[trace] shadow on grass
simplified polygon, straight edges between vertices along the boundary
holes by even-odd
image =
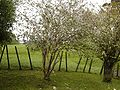
[[[51,81],[47,81],[43,80],[41,74],[42,76],[41,72],[37,71],[13,71],[9,72],[8,70],[4,71],[0,71],[0,90],[37,90],[50,87],[51,86],[55,83]]]

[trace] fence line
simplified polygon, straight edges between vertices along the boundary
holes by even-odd
[[[89,59],[88,58],[87,56],[86,62],[84,66],[83,72],[85,72],[86,67]]]
[[[81,56],[80,58],[77,65],[75,72],[77,72],[79,66],[82,58]]]
[[[27,50],[30,63],[31,70],[33,70],[31,58],[29,48],[27,46]]]
[[[58,72],[59,71],[61,70],[61,66],[63,55],[63,50],[61,53],[59,66]]]
[[[1,53],[0,62],[0,64],[3,56],[3,55],[5,48],[5,44]]]
[[[8,69],[10,69],[10,63],[8,51],[8,46],[6,44],[6,51],[7,55],[6,53],[7,57],[8,65]]]
[[[15,45],[15,49],[18,61],[19,69],[19,70],[23,70],[22,69],[19,57],[18,51],[16,46]]]
[[[91,59],[89,68],[88,73],[90,73],[92,66],[93,59]]]
[[[66,50],[65,54],[65,58],[66,66],[66,73],[68,70],[68,66],[67,63],[68,65],[68,60],[67,55],[68,57],[67,52]]]
[[[59,61],[58,71],[61,71],[61,67],[63,59],[63,55],[66,55],[65,56],[65,71],[68,72],[68,62],[69,64],[68,59],[68,52],[66,51],[65,50],[65,54],[63,54],[64,52],[62,51],[60,55],[59,54],[60,58],[60,61],[59,59],[60,63]],[[8,50],[8,46],[6,45],[4,45],[1,53],[0,59],[0,63],[1,65],[3,55],[6,48],[6,55],[7,59],[8,69],[12,69],[10,67],[10,62]],[[91,72],[93,61],[93,59],[89,60],[91,59],[87,57],[85,63],[84,68],[83,66],[83,71],[84,73],[88,64],[88,61],[90,61],[89,68],[88,69],[88,73],[92,73]],[[19,70],[22,70],[22,66],[20,60],[18,51],[17,46],[15,46],[15,50],[18,62],[19,68]],[[33,66],[30,52],[29,48],[27,46],[26,50],[27,48],[27,52],[30,65],[30,69],[33,70]],[[75,72],[77,72],[79,67],[81,63],[81,61],[83,57],[80,57],[75,69]],[[118,77],[119,77],[119,64],[118,62],[116,69],[113,70],[116,71],[115,76]],[[104,62],[100,70],[100,75],[103,73],[104,67]]]

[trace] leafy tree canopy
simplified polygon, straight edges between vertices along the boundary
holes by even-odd
[[[6,42],[10,42],[11,41],[11,37],[12,33],[10,27],[12,27],[12,25],[15,20],[15,4],[13,0],[0,0],[0,44],[4,44]]]

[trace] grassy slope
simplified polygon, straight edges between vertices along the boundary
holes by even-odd
[[[38,69],[42,67],[41,60],[42,60],[41,55],[42,54],[38,51],[34,52],[31,51],[31,56],[33,64],[34,70],[32,71],[28,69],[30,69],[28,56],[27,55],[26,47],[22,45],[17,45],[19,53],[20,59],[22,66],[22,71],[17,70],[18,68],[18,64],[17,59],[15,54],[14,45],[9,45],[9,53],[11,69],[13,70],[7,71],[9,70],[4,70],[2,69],[7,69],[7,64],[6,53],[4,53],[4,54],[1,65],[0,66],[1,69],[0,74],[0,90],[41,90],[42,87],[42,90],[53,90],[53,86],[57,87],[57,90],[112,90],[115,88],[118,90],[120,90],[120,84],[119,86],[120,81],[118,80],[113,80],[113,82],[112,84],[108,84],[101,82],[102,78],[102,77],[98,75],[99,72],[102,64],[102,62],[98,60],[94,59],[91,72],[94,73],[98,73],[96,74],[80,73],[81,72],[82,72],[85,62],[86,59],[82,59],[82,61],[79,68],[78,73],[71,71],[75,71],[76,66],[79,59],[77,55],[74,53],[69,53],[68,57],[68,70],[72,72],[64,72],[65,69],[65,60],[63,57],[62,67],[61,69],[63,72],[56,72],[52,74],[52,80],[55,80],[48,83],[50,83],[51,84],[45,83],[45,81],[43,85],[42,74],[41,69]],[[88,66],[87,67],[86,72],[88,71],[89,63],[91,62],[88,62]],[[58,64],[55,69],[56,70],[58,70]]]
[[[114,87],[116,90],[120,90],[120,84],[119,86],[120,81],[118,80],[112,80],[114,81],[110,84],[105,83],[101,82],[102,77],[96,74],[79,73],[73,72],[56,72],[53,74],[52,75],[52,80],[49,82],[45,82],[43,83],[42,79],[42,75],[41,71],[33,70],[35,71],[26,70],[28,71],[21,71],[15,70],[11,71],[3,70],[5,71],[0,71],[0,90],[53,90],[53,87],[56,87],[57,89],[58,90],[114,90]]]

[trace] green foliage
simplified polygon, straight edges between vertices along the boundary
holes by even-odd
[[[111,5],[112,6],[111,11],[113,16],[117,16],[120,15],[120,1],[118,2],[112,2]]]
[[[3,44],[7,42],[10,42],[11,41],[11,37],[12,33],[10,27],[12,27],[12,25],[15,20],[15,2],[12,0],[0,0],[0,43]]]

